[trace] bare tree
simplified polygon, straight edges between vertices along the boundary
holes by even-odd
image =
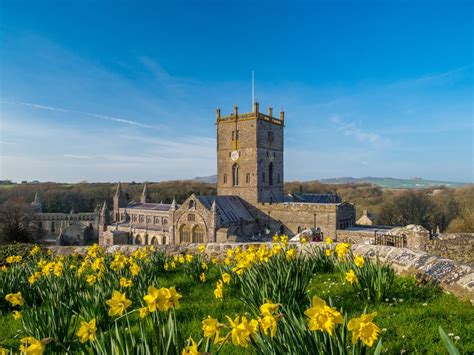
[[[38,236],[39,229],[32,224],[33,214],[28,205],[12,202],[7,202],[0,206],[0,244],[6,244],[14,242],[25,243],[30,243],[35,241]]]

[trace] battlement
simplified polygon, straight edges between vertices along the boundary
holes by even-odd
[[[216,123],[223,123],[239,121],[248,120],[255,120],[260,119],[269,122],[273,124],[284,126],[284,111],[281,111],[279,118],[273,116],[273,109],[270,105],[269,110],[267,115],[259,111],[259,103],[255,101],[253,112],[245,113],[238,113],[238,106],[234,106],[234,111],[230,114],[225,116],[221,116],[221,109],[219,108],[216,109]]]

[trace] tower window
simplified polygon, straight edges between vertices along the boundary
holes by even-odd
[[[269,185],[272,186],[273,186],[273,163],[270,163],[269,166]]]
[[[195,201],[193,200],[192,199],[189,203],[189,209],[194,209],[195,207]]]
[[[238,186],[239,184],[239,166],[236,164],[235,163],[232,167],[232,185],[234,186]]]
[[[228,175],[224,174],[223,179],[223,183],[226,184],[227,184],[227,176]]]
[[[250,182],[250,173],[247,173],[246,176],[246,183],[249,184]]]

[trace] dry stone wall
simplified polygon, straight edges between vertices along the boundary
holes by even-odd
[[[474,263],[474,233],[459,233],[455,234],[440,234],[434,239],[425,244],[425,251],[431,254],[461,262],[473,265]]]
[[[464,264],[420,251],[414,251],[409,249],[375,245],[355,244],[351,248],[355,254],[366,256],[391,264],[399,275],[413,275],[424,280],[431,280],[438,283],[445,291],[450,292],[462,299],[467,299],[474,305],[474,266]],[[205,253],[211,257],[223,259],[228,249],[234,249],[238,247],[246,250],[252,243],[208,243]],[[198,253],[198,244],[188,244],[186,245],[164,245],[156,247],[171,255],[189,253]],[[49,248],[57,255],[69,255],[73,253],[86,254],[88,247],[62,247],[54,246]],[[107,253],[121,252],[127,255],[141,246],[116,245],[105,248]],[[315,248],[324,247],[322,243],[313,243],[303,246],[299,243],[294,245],[304,253],[310,252]]]

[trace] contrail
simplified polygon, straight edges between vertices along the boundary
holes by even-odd
[[[146,124],[131,120],[121,118],[117,117],[99,114],[87,112],[72,110],[62,108],[54,107],[43,105],[31,103],[19,102],[9,102],[7,103],[17,104],[43,110],[49,110],[58,112],[73,113],[81,114],[90,116],[105,120],[123,123],[140,127],[148,128],[152,128],[154,127]]]

